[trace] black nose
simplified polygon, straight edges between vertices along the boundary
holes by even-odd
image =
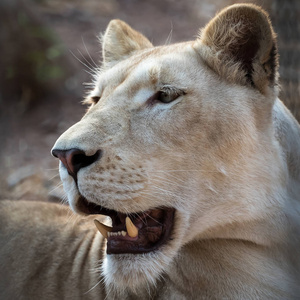
[[[85,153],[85,152],[79,149],[73,148],[75,149],[62,150],[56,149],[52,150],[52,155],[60,159],[63,164],[66,168],[69,174],[73,177],[76,182],[77,180],[77,174],[80,169],[90,165],[92,164],[100,158],[101,154],[101,150],[98,150],[94,155],[88,156]]]

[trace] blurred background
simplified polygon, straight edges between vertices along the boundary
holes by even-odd
[[[0,198],[57,201],[64,197],[58,174],[58,161],[50,156],[50,150],[58,136],[71,125],[77,122],[84,113],[86,108],[80,104],[87,90],[84,84],[90,82],[92,69],[101,64],[101,49],[98,39],[100,32],[104,31],[109,21],[115,18],[122,19],[147,36],[154,45],[164,44],[169,38],[173,42],[190,40],[196,37],[199,29],[205,25],[220,9],[231,4],[245,2],[256,3],[268,11],[278,36],[280,58],[281,98],[300,121],[300,92],[299,88],[300,72],[300,21],[300,0],[264,0],[258,1],[202,0],[45,0],[0,0],[0,40],[1,44],[0,71]]]

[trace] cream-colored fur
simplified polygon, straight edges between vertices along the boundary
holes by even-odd
[[[0,205],[0,300],[18,300],[90,299],[105,299],[105,293],[99,282],[100,278],[99,265],[102,258],[102,239],[93,226],[93,217],[81,218],[75,217],[67,206],[57,204],[30,201],[2,201]]]
[[[54,204],[1,203],[1,236],[1,299],[36,299],[130,299],[298,299],[300,275],[300,127],[278,98],[276,38],[266,13],[255,5],[233,5],[220,12],[201,32],[195,41],[157,47],[153,47],[147,39],[120,20],[111,21],[103,37],[103,70],[95,77],[94,88],[86,99],[91,105],[86,115],[59,138],[54,147],[59,150],[80,149],[90,156],[101,150],[102,158],[79,170],[76,183],[64,167],[60,165],[60,173],[71,209],[80,213],[85,211],[81,195],[89,202],[124,213],[134,213],[163,206],[176,208],[172,238],[156,251],[144,254],[107,254],[100,243],[100,234],[96,233],[90,217],[79,222],[68,222],[67,208],[60,208]],[[159,91],[163,91],[175,100],[169,103],[163,103],[152,98]],[[88,292],[98,282],[97,286]]]

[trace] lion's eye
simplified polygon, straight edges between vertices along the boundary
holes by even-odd
[[[158,100],[160,102],[165,103],[169,103],[173,101],[179,97],[180,95],[179,93],[171,92],[169,92],[159,91],[156,96],[156,100]]]
[[[167,104],[172,102],[181,96],[185,95],[186,94],[185,90],[174,87],[172,86],[166,85],[162,87],[160,91],[157,92],[148,99],[146,103],[151,106],[155,105],[159,103],[163,104]]]

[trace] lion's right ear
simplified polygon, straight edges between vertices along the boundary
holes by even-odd
[[[152,47],[154,46],[151,43],[145,36],[131,28],[128,24],[120,20],[111,20],[102,38],[102,46],[103,64],[105,69],[111,67],[120,61],[130,56],[139,50]]]
[[[276,37],[267,13],[258,6],[251,4],[236,4],[226,8],[214,17],[200,33],[200,37],[196,40],[195,47],[209,66],[224,79],[230,82],[245,85],[250,85],[256,88],[262,93],[266,92],[266,87],[273,87],[277,85],[278,69],[278,62],[276,41]]]

